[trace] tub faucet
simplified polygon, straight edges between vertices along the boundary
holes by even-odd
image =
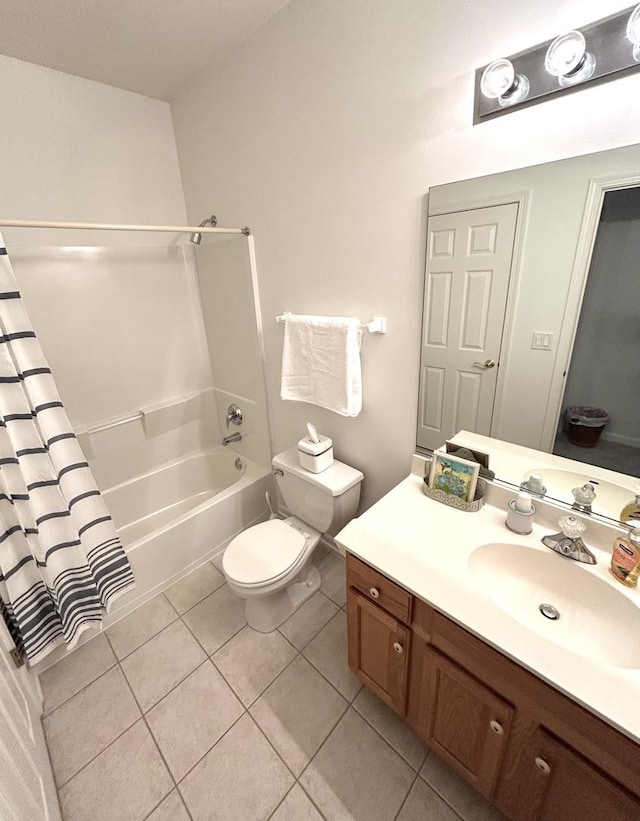
[[[239,431],[234,433],[223,437],[222,442],[223,445],[226,446],[232,443],[240,441],[242,439],[242,435]]]
[[[581,537],[586,529],[586,524],[575,516],[568,515],[561,517],[558,521],[561,531],[556,534],[547,535],[541,539],[543,544],[558,553],[569,558],[589,564],[597,564],[597,559],[584,543]]]
[[[242,410],[235,404],[233,403],[229,405],[225,419],[227,429],[231,423],[235,425],[241,425],[243,422],[243,415]]]

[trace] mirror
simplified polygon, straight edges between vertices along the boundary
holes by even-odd
[[[636,285],[640,230],[640,146],[630,146],[436,187],[430,190],[417,439],[418,451],[435,449],[461,429],[547,453],[558,453],[584,465],[576,471],[589,473],[587,466],[596,465],[619,474],[612,483],[623,487],[630,500],[640,474],[640,428],[635,424],[640,398],[640,385],[635,377],[640,339],[640,292]],[[610,416],[595,448],[568,443],[562,430],[565,407],[577,405],[604,408]],[[617,519],[621,513],[616,501],[601,514]],[[499,475],[499,479],[519,485],[524,475]]]

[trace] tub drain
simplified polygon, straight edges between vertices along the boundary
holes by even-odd
[[[543,616],[551,620],[557,620],[560,618],[560,614],[558,610],[552,605],[548,603],[543,603],[539,605],[539,609]]]
[[[241,470],[244,466],[243,460],[239,457],[235,459],[235,465],[236,469]]]

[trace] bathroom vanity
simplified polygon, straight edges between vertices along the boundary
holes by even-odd
[[[491,484],[485,506],[477,514],[455,510],[424,496],[419,461],[414,459],[415,472],[336,536],[347,555],[349,665],[362,681],[405,720],[445,760],[512,820],[638,821],[640,811],[640,591],[620,587],[607,573],[614,528],[601,522],[590,522],[584,540],[595,549],[598,564],[590,568],[553,553],[540,543],[540,537],[554,531],[560,509],[539,501],[533,534],[519,537],[504,528],[507,490]],[[532,605],[532,598],[551,599],[561,613],[558,621],[548,621]]]

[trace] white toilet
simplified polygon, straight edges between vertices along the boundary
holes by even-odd
[[[222,566],[229,587],[239,596],[246,600],[246,616],[249,626],[260,632],[272,632],[321,586],[320,572],[311,562],[311,556],[323,533],[334,535],[356,514],[363,473],[338,461],[320,473],[315,474],[304,469],[299,464],[297,447],[273,457],[272,466],[280,491],[288,509],[293,515],[286,519],[273,519],[249,528],[234,538],[225,550]]]

